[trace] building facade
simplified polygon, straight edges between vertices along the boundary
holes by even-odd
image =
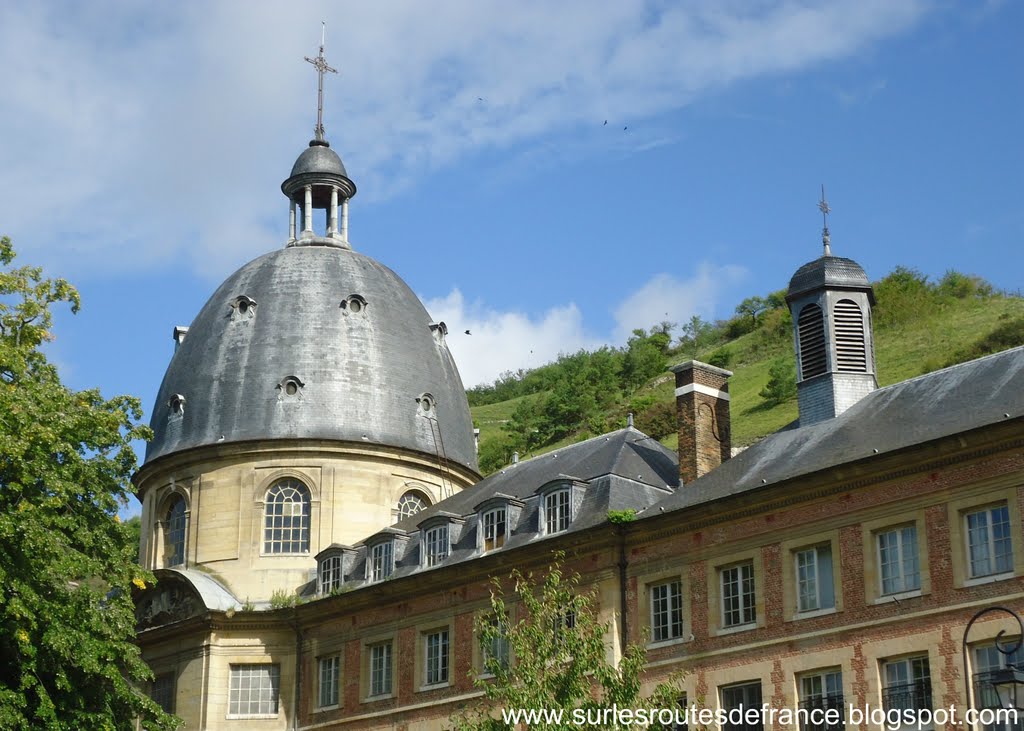
[[[459,709],[482,696],[472,683],[484,660],[473,622],[489,609],[490,581],[515,569],[544,570],[557,550],[595,592],[612,660],[631,642],[647,643],[650,684],[682,669],[687,700],[710,709],[740,706],[902,708],[991,703],[989,690],[968,691],[964,681],[999,666],[994,637],[1019,630],[997,617],[974,626],[966,668],[960,656],[962,631],[977,609],[996,604],[1024,611],[1024,349],[1013,350],[877,389],[868,277],[854,261],[826,254],[798,269],[788,289],[797,352],[800,421],[732,456],[727,371],[694,361],[675,367],[680,449],[674,453],[630,426],[508,467],[480,480],[467,399],[444,338],[446,333],[393,271],[352,249],[348,239],[348,205],[356,190],[340,159],[318,133],[281,187],[291,204],[287,245],[244,266],[220,286],[189,328],[175,328],[175,350],[153,411],[154,439],[135,479],[143,506],[142,560],[159,582],[136,595],[139,644],[156,675],[151,695],[193,729],[442,729]],[[636,510],[631,523],[611,522],[608,511]],[[314,212],[323,211],[322,232],[315,231]]]

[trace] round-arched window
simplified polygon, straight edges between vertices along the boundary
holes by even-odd
[[[300,481],[294,478],[285,478],[277,482],[268,490],[265,503],[264,553],[273,554],[297,554],[308,553],[309,546],[311,502],[309,489]]]
[[[165,533],[165,558],[167,566],[175,566],[183,564],[185,560],[186,514],[185,500],[179,495],[173,498],[166,514]]]
[[[410,517],[429,507],[430,503],[422,493],[410,490],[402,495],[397,504],[397,510],[399,519]]]

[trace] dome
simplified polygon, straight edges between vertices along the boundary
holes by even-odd
[[[291,170],[290,177],[309,173],[347,176],[347,172],[339,155],[329,147],[329,143],[314,141],[298,157]]]
[[[852,259],[832,256],[823,256],[800,267],[791,278],[788,289],[787,298],[791,300],[801,294],[822,288],[845,289],[872,289],[867,276],[861,266]]]
[[[443,326],[434,326],[420,300],[394,272],[369,257],[350,250],[323,246],[302,246],[276,250],[245,265],[222,284],[198,314],[172,358],[159,391],[151,421],[154,437],[147,447],[146,462],[186,449],[220,443],[275,439],[343,440],[416,450],[436,460],[439,455],[476,471],[473,428],[463,384],[443,337]]]

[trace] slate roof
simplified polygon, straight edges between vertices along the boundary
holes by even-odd
[[[478,506],[489,501],[521,503],[518,520],[510,519],[508,538],[503,547],[490,551],[488,555],[547,538],[540,530],[539,489],[553,483],[573,485],[578,500],[573,521],[566,532],[576,532],[606,522],[608,510],[640,509],[652,505],[670,493],[678,484],[678,470],[675,453],[634,428],[628,427],[509,466],[448,498],[371,536],[355,547],[331,546],[319,555],[345,550],[351,556],[345,571],[346,586],[365,584],[367,546],[397,537],[394,578],[426,570],[421,564],[420,526],[437,518],[458,517],[465,522],[449,529],[459,532],[449,556],[439,565],[444,566],[480,556],[478,530]]]
[[[834,289],[870,289],[870,283],[864,270],[857,262],[849,258],[830,256],[823,256],[801,266],[793,275],[788,286],[787,300],[791,301],[803,293],[827,287]],[[871,293],[871,302],[875,302]]]
[[[850,462],[894,452],[901,449],[1024,415],[1024,347],[1019,347],[934,372],[873,391],[841,415],[813,425],[780,431],[756,443],[715,469],[666,498],[643,516],[676,510],[784,481]]]

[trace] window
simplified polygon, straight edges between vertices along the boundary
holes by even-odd
[[[933,708],[928,657],[922,656],[886,662],[883,669],[883,705],[886,710],[898,710],[902,712],[920,711]]]
[[[152,684],[150,695],[151,698],[164,712],[172,714],[175,712],[175,674],[172,672],[156,675]]]
[[[310,492],[303,483],[293,478],[287,478],[274,484],[266,494],[265,513],[264,552],[270,554],[300,554],[309,552],[310,518]]]
[[[722,608],[723,627],[736,627],[756,623],[754,572],[752,563],[746,563],[721,570]]]
[[[506,536],[506,510],[503,506],[488,511],[483,514],[481,520],[483,528],[482,533],[483,550],[487,551],[499,548],[505,544]]]
[[[820,721],[819,723],[801,722],[801,731],[842,731],[845,727],[846,708],[844,702],[841,671],[835,670],[804,675],[800,679],[800,696],[799,707],[808,713],[808,720]],[[837,718],[837,723],[826,723],[825,713]]]
[[[370,697],[391,695],[392,691],[392,646],[391,641],[370,646],[369,651],[369,673],[370,677],[369,692]]]
[[[684,695],[677,699],[675,707],[670,709],[659,709],[657,717],[657,723],[653,723],[649,728],[653,731],[688,731],[688,706],[687,697]],[[669,710],[673,714],[671,722],[667,717]]]
[[[921,588],[921,581],[916,530],[916,526],[911,525],[885,531],[877,534],[878,551],[881,582],[881,594],[886,595],[916,591]]]
[[[425,640],[425,652],[424,685],[427,686],[447,683],[449,678],[449,633],[446,628],[426,635]]]
[[[561,488],[548,493],[543,498],[545,521],[545,534],[553,534],[567,530],[571,521],[570,492],[569,488]]]
[[[575,628],[576,616],[575,610],[569,609],[555,616],[553,620],[553,625],[552,629],[555,642],[559,644],[563,643],[567,633]]]
[[[320,708],[337,706],[339,702],[340,659],[338,655],[319,659],[319,691],[318,704]]]
[[[320,562],[318,574],[319,588],[319,594],[327,594],[340,589],[343,583],[342,556],[338,555],[326,557]]]
[[[449,554],[450,549],[449,534],[449,525],[445,522],[444,524],[436,526],[425,531],[423,542],[424,566],[431,567],[440,564]]]
[[[683,631],[681,582],[677,580],[655,585],[650,588],[652,642],[659,642],[681,638]]]
[[[165,557],[167,566],[175,566],[183,564],[185,560],[186,528],[186,509],[185,500],[180,495],[173,497],[167,513],[165,540]]]
[[[481,651],[483,671],[492,674],[495,668],[508,668],[510,663],[510,652],[505,627],[492,618],[488,623],[493,630],[491,637],[481,639]]]
[[[1019,646],[1007,656],[1000,652],[994,644],[990,644],[974,648],[974,708],[978,709],[1003,707],[991,681],[992,674],[996,671],[1006,668],[1008,662],[1019,668],[1024,664],[1024,654]],[[982,725],[983,731],[1024,731],[1024,717],[1020,717],[1017,723],[997,723]],[[1012,645],[1019,640],[1003,640],[1005,646]]]
[[[797,594],[797,607],[799,612],[808,612],[835,608],[835,601],[831,545],[826,544],[797,551],[795,555]]]
[[[397,513],[400,520],[414,515],[429,507],[429,502],[419,492],[413,491],[408,491],[402,495],[397,504]]]
[[[394,566],[393,560],[392,541],[385,541],[376,544],[371,547],[369,551],[369,558],[367,564],[367,578],[371,581],[380,581],[387,578],[392,574]]]
[[[815,304],[809,304],[801,309],[798,319],[798,334],[801,380],[805,380],[825,373],[827,369],[826,362],[825,327],[823,313],[820,307]]]
[[[723,731],[764,731],[763,721],[759,712],[756,716],[756,722],[749,723],[745,714],[738,713],[744,709],[755,708],[760,711],[762,704],[761,683],[759,681],[720,688],[721,708],[727,712],[738,711],[730,714],[733,718],[729,720],[739,720],[739,723],[726,723],[722,724]]]
[[[969,576],[973,578],[1013,572],[1013,560],[1010,533],[1009,511],[1006,504],[965,514],[968,540]]]
[[[254,664],[252,665],[231,665],[230,670],[229,701],[229,717],[277,716],[278,712],[280,679],[280,667],[275,664]]]

